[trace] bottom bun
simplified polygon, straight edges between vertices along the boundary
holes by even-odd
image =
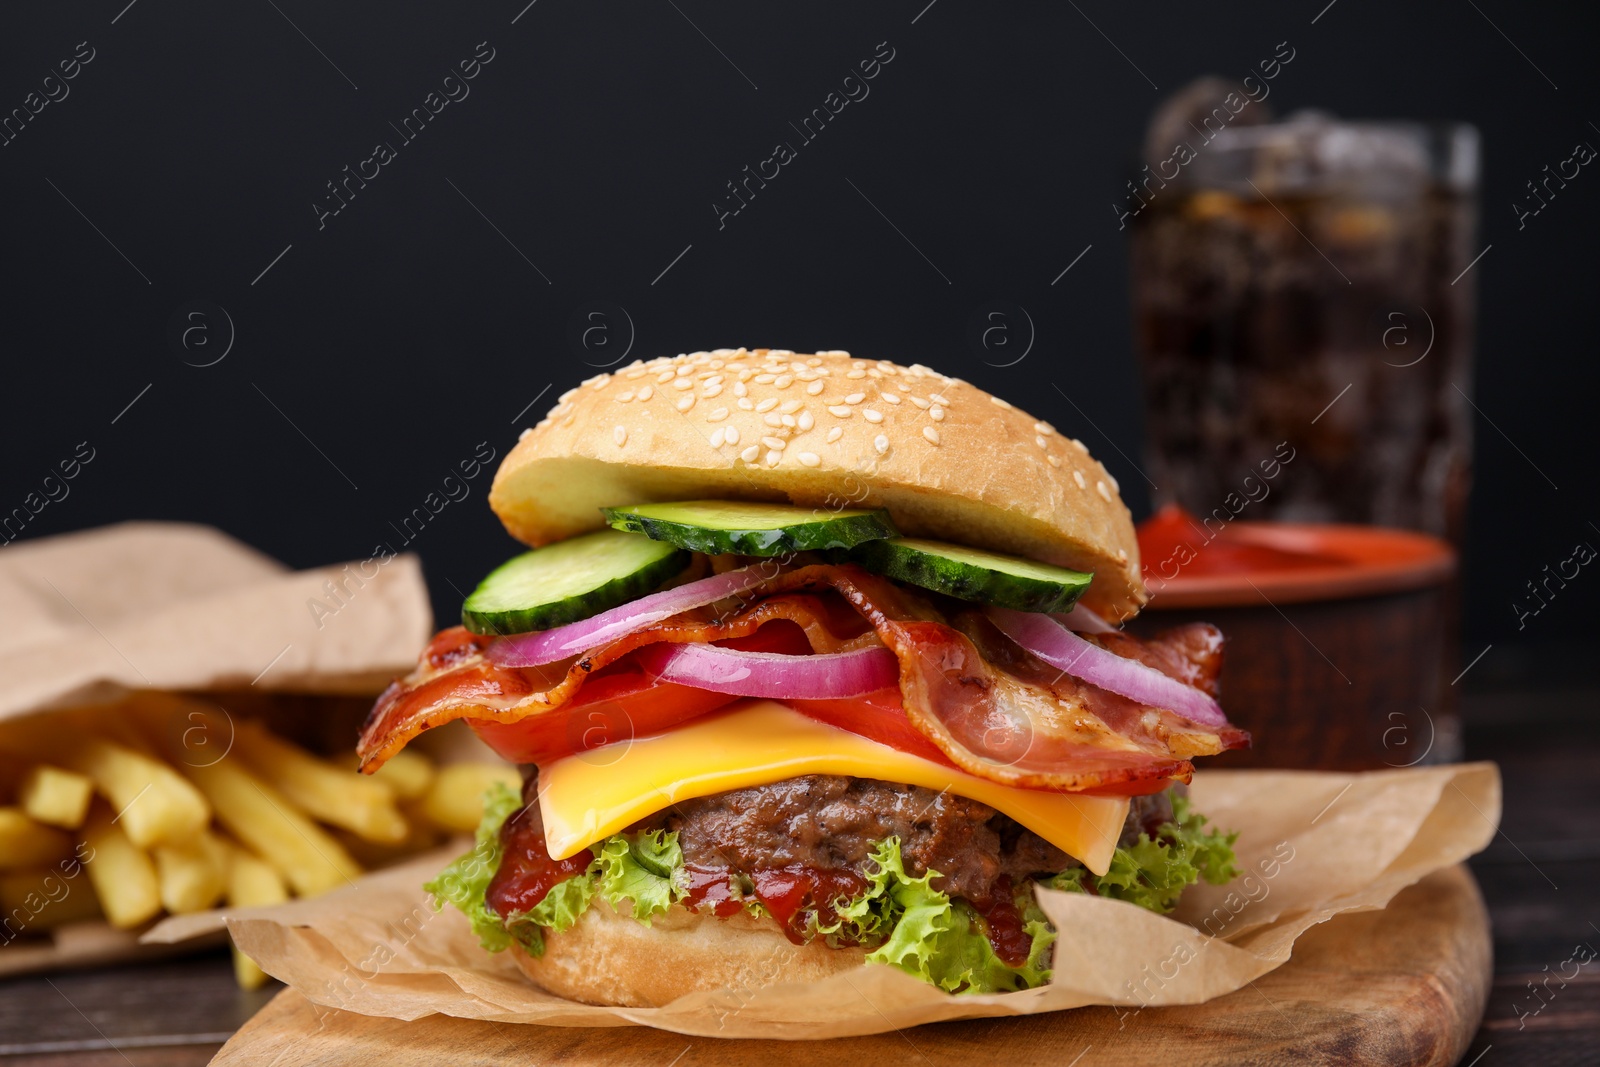
[[[535,959],[516,946],[511,949],[518,965],[537,986],[560,996],[592,1004],[657,1008],[691,992],[731,989],[749,991],[784,982],[807,982],[865,965],[865,950],[857,947],[832,948],[820,941],[804,945],[791,944],[772,919],[741,912],[724,920],[676,906],[647,925],[616,912],[605,902],[597,899],[572,928],[562,933],[545,932],[545,954]]]

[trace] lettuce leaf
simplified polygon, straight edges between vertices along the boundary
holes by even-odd
[[[834,920],[823,925],[813,917],[810,935],[838,943],[878,945],[867,957],[868,962],[893,966],[952,993],[1004,992],[1036,987],[1050,980],[1050,950],[1056,938],[1026,882],[1015,897],[1032,944],[1026,962],[1011,968],[994,953],[978,913],[963,900],[954,900],[931,885],[938,871],[913,879],[905,869],[899,839],[891,837],[876,845],[866,872],[867,889],[853,901],[835,902]],[[448,902],[464,912],[484,949],[499,952],[516,942],[535,957],[544,953],[543,929],[560,932],[571,927],[598,897],[647,925],[683,898],[683,855],[676,833],[658,831],[613,836],[594,848],[595,858],[586,871],[554,886],[535,909],[503,918],[486,906],[485,892],[501,860],[499,833],[504,822],[522,807],[521,797],[499,782],[485,795],[484,814],[473,848],[424,886],[440,910]],[[1193,811],[1187,796],[1173,795],[1174,818],[1129,847],[1116,849],[1108,874],[1097,877],[1080,868],[1062,872],[1044,883],[1056,889],[1096,893],[1163,913],[1171,911],[1185,887],[1202,878],[1219,886],[1239,875],[1232,846],[1238,834],[1206,829],[1209,820]],[[738,894],[752,915],[767,912],[751,894]]]
[[[829,934],[845,932],[851,939],[870,943],[882,935],[883,943],[866,957],[868,962],[893,966],[953,993],[980,993],[1013,991],[1043,984],[1049,979],[1048,952],[1056,936],[1032,899],[1031,888],[1017,897],[1024,912],[1024,928],[1032,938],[1029,956],[1020,968],[1009,967],[995,954],[976,912],[963,901],[955,901],[930,885],[939,872],[930,871],[920,878],[912,878],[905,871],[898,838],[882,841],[871,856],[875,870],[863,895],[838,909],[839,922],[818,932]]]
[[[594,890],[617,910],[649,925],[653,916],[664,913],[683,896],[675,873],[684,865],[676,833],[657,830],[632,835],[615,835],[605,841],[597,855],[598,883]],[[621,906],[624,900],[630,903],[626,912]]]
[[[1173,794],[1173,819],[1159,826],[1154,837],[1142,834],[1132,846],[1116,850],[1106,875],[1097,877],[1080,868],[1060,873],[1045,883],[1054,889],[1091,893],[1125,901],[1164,915],[1174,909],[1184,888],[1202,878],[1214,885],[1223,885],[1239,875],[1232,846],[1238,833],[1205,829],[1209,820],[1193,810],[1188,796]]]
[[[491,952],[502,951],[510,946],[514,936],[500,916],[487,906],[485,896],[488,885],[500,864],[499,832],[505,821],[523,806],[520,797],[503,782],[495,782],[485,794],[482,818],[475,834],[475,847],[447,867],[422,887],[433,896],[434,909],[439,912],[447,902],[465,914],[482,947]],[[536,927],[529,932],[521,932],[515,938],[536,955],[543,954],[542,937]]]

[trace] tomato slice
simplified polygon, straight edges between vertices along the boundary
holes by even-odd
[[[474,732],[502,758],[519,764],[546,763],[574,753],[657,733],[726,705],[740,698],[684,685],[657,682],[629,654],[586,680],[575,699],[545,714],[531,716],[516,723],[505,724],[487,720],[467,720]],[[811,650],[802,628],[786,620],[774,620],[746,637],[717,642],[720,646],[750,651],[804,654]]]

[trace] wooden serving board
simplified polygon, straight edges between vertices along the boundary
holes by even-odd
[[[1290,962],[1240,990],[1202,1005],[1130,1010],[1094,1007],[1028,1016],[933,1024],[899,1032],[821,1042],[707,1039],[633,1026],[593,1029],[503,1025],[438,1016],[409,1022],[317,1009],[292,989],[281,993],[230,1040],[212,1062],[214,1067],[264,1063],[404,1067],[441,1064],[493,1067],[515,1062],[658,1067],[758,1063],[771,1067],[838,1062],[966,1064],[1033,1062],[1073,1065],[1180,1063],[1187,1067],[1253,1064],[1454,1064],[1482,1019],[1490,983],[1492,952],[1487,913],[1477,886],[1465,865],[1439,872],[1402,892],[1382,911],[1343,915],[1303,935]]]

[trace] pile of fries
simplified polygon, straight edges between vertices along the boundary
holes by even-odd
[[[257,906],[325,892],[380,866],[439,843],[453,833],[470,832],[480,820],[482,795],[493,781],[521,784],[516,768],[496,762],[438,765],[414,751],[402,752],[373,777],[359,775],[351,758],[328,761],[213,703],[146,691],[112,706],[74,709],[0,723],[0,950],[19,936],[44,933],[69,923],[101,918],[119,929],[139,928],[164,914],[184,914],[220,906]],[[266,977],[249,959],[235,952],[235,973],[245,989],[261,986]]]

